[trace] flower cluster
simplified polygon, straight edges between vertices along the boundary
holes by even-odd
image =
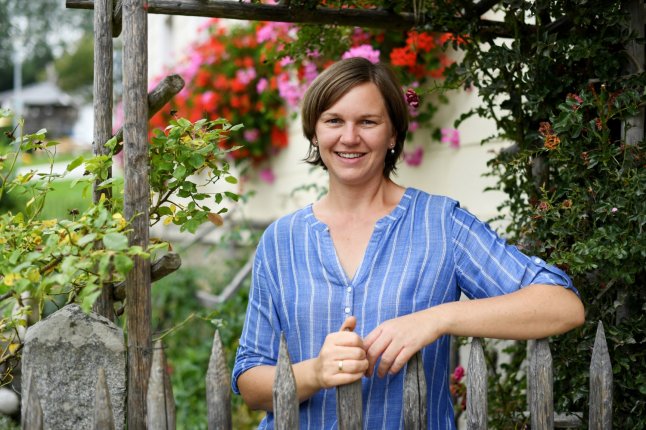
[[[286,55],[289,46],[297,42],[298,26],[288,23],[264,22],[251,22],[232,27],[225,27],[215,18],[201,30],[207,33],[190,49],[182,70],[176,70],[187,82],[186,88],[174,98],[169,109],[154,116],[151,122],[152,127],[163,127],[171,118],[171,111],[190,120],[224,118],[234,124],[244,124],[243,131],[231,134],[225,144],[226,148],[241,147],[229,153],[235,164],[257,168],[263,181],[273,181],[275,175],[262,163],[288,145],[286,128],[289,115],[297,109],[307,87],[319,73],[338,58],[362,57],[374,62],[385,61],[390,63],[403,85],[411,117],[409,132],[413,134],[422,125],[429,125],[434,109],[421,101],[415,89],[434,79],[440,78],[449,62],[442,48],[447,37],[416,31],[397,33],[381,31],[375,32],[356,28],[351,31],[342,52],[322,52],[314,50],[296,59]],[[423,154],[423,147],[404,153],[404,160],[411,165],[420,165]],[[395,46],[390,50],[384,50],[384,46]]]

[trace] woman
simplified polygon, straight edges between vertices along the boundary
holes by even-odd
[[[567,274],[537,258],[525,256],[449,198],[432,195],[396,184],[391,178],[404,145],[408,123],[408,111],[400,85],[386,65],[373,64],[363,58],[351,58],[332,65],[314,81],[303,99],[302,116],[304,134],[311,144],[307,162],[324,167],[329,175],[328,193],[322,199],[273,223],[265,232],[257,248],[249,306],[233,373],[233,388],[253,408],[269,411],[259,428],[273,428],[272,389],[281,331],[285,334],[293,366],[300,403],[300,428],[315,429],[336,428],[335,387],[362,379],[365,428],[401,429],[402,423],[403,368],[412,355],[421,349],[428,385],[429,429],[455,428],[448,386],[449,335],[517,339],[539,338],[565,332],[583,323],[583,307]],[[461,292],[473,300],[459,302]]]

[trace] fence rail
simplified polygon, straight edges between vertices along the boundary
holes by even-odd
[[[542,430],[581,425],[580,421],[572,423],[572,416],[567,416],[563,419],[554,413],[552,383],[552,360],[548,338],[528,342],[528,400],[531,428]],[[603,326],[599,321],[590,364],[590,381],[589,430],[608,430],[612,428],[612,369]],[[206,376],[208,419],[208,429],[232,429],[231,406],[230,372],[227,367],[222,343],[216,330],[213,341],[212,352]],[[147,400],[148,415],[147,428],[158,430],[175,430],[175,406],[162,345],[159,341],[155,346]],[[487,429],[487,372],[482,339],[474,338],[471,343],[467,374],[467,430]],[[284,336],[281,336],[279,355],[273,391],[275,429],[298,429],[299,409],[294,376]],[[427,390],[420,352],[408,362],[404,385],[404,429],[426,430],[428,421],[426,397]],[[356,430],[362,428],[361,381],[337,389],[339,430]],[[99,369],[97,379],[94,430],[114,430],[109,394],[103,369]],[[23,417],[23,430],[43,430],[43,414],[36,390],[32,383]]]

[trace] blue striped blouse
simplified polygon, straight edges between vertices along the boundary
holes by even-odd
[[[316,357],[328,333],[338,330],[347,315],[357,316],[356,332],[363,338],[383,321],[458,299],[461,293],[472,299],[501,295],[534,283],[561,285],[574,290],[570,279],[564,272],[536,257],[528,257],[496,235],[486,223],[481,222],[451,199],[408,188],[397,207],[389,214],[377,221],[362,262],[353,279],[349,279],[340,265],[327,226],[316,219],[310,205],[271,224],[261,238],[255,258],[247,315],[233,370],[232,388],[238,394],[237,377],[256,365],[276,365],[281,330],[285,334],[292,363]],[[428,388],[429,429],[455,429],[449,386],[449,335],[424,348],[422,353]],[[363,378],[363,399],[364,429],[398,429],[403,427],[402,403],[404,371],[384,377]],[[337,429],[335,388],[321,391],[300,405],[300,429]],[[273,415],[269,412],[258,428],[273,429]]]

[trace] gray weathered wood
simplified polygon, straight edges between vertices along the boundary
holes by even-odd
[[[423,26],[428,31],[450,32],[454,29],[447,28],[444,23],[439,26],[432,22],[420,22],[416,21],[414,14],[409,12],[396,13],[381,9],[346,9],[319,7],[313,9],[286,4],[271,5],[267,4],[227,1],[181,0],[149,0],[148,5],[148,13],[155,14],[208,17],[214,17],[245,20],[255,20],[298,23],[325,24],[394,30],[404,30],[412,28],[419,24]],[[480,18],[479,34],[502,37],[513,37],[510,31],[499,22]],[[93,0],[66,0],[66,8],[90,9],[93,7]],[[526,30],[531,31],[533,26],[528,25]]]
[[[127,219],[132,219],[132,230],[129,237],[129,244],[147,248],[149,240],[149,212],[150,190],[148,173],[149,157],[148,151],[147,66],[147,14],[145,8],[145,0],[125,0],[123,4],[123,32],[124,154],[124,214]],[[134,268],[129,272],[126,279],[127,299],[126,304],[128,343],[128,380],[127,429],[132,430],[146,430],[146,397],[151,357],[151,331],[150,260],[140,257],[134,257]]]
[[[97,371],[97,381],[95,391],[94,419],[93,424],[93,430],[114,430],[115,428],[113,413],[109,391],[106,380],[105,372],[102,366]]]
[[[630,61],[626,68],[627,74],[636,74],[644,72],[645,64],[645,56],[643,40],[645,34],[644,23],[644,5],[643,0],[631,0],[627,2],[627,7],[630,13],[630,31],[637,35],[638,39],[630,43],[626,48],[626,52]],[[640,143],[644,140],[645,123],[645,114],[646,110],[643,106],[639,109],[638,114],[626,120],[626,124],[624,125],[625,139],[626,144],[633,145]]]
[[[279,355],[273,387],[273,406],[276,430],[290,430],[297,429],[299,425],[299,411],[295,380],[287,346],[286,340],[283,333],[281,333]]]
[[[147,119],[151,118],[156,113],[176,95],[181,91],[185,84],[185,82],[181,76],[177,75],[170,75],[161,80],[157,85],[146,97],[147,103]],[[118,144],[115,149],[115,154],[118,154],[123,148],[122,144],[124,135],[124,129],[122,128],[114,135]]]
[[[162,342],[159,340],[155,342],[153,356],[148,385],[147,400],[147,421],[149,429],[170,430],[175,430],[175,415],[174,399],[167,397],[172,395],[172,390],[168,393],[169,379],[166,370],[166,361]]]
[[[223,345],[218,331],[216,330],[214,335],[211,354],[206,375],[206,393],[208,416],[208,430],[229,430],[232,428],[230,374],[226,362]]]
[[[30,371],[29,378],[29,394],[26,403],[26,407],[23,408],[22,417],[22,430],[43,430],[43,422],[44,420],[43,413],[33,375]]]
[[[94,59],[93,63],[94,69],[93,94],[94,125],[93,136],[93,154],[98,155],[106,155],[110,150],[103,144],[111,137],[112,131],[113,87],[112,83],[113,73],[112,14],[112,0],[96,0],[96,5],[94,11]],[[105,285],[102,290],[93,307],[94,311],[112,321],[115,319],[114,306],[110,285]],[[98,202],[103,195],[108,203],[111,198],[111,189],[98,190],[99,180],[93,186],[93,202]],[[108,178],[112,175],[111,168],[108,169]],[[94,246],[100,246],[99,242]]]
[[[176,429],[176,406],[172,386],[170,375],[168,373],[168,366],[167,359],[164,353],[163,366],[165,370],[164,377],[164,391],[167,421],[169,429]]]
[[[482,339],[478,338],[473,338],[470,351],[467,372],[467,429],[472,430],[487,429],[487,372]]]
[[[360,430],[363,428],[362,397],[362,381],[360,379],[352,383],[336,387],[336,410],[339,430]]]
[[[181,265],[181,258],[179,254],[173,253],[172,252],[163,255],[151,265],[151,282],[154,282],[178,270]],[[113,296],[115,301],[123,301],[126,297],[126,286],[125,282],[117,283],[113,288]]]
[[[533,401],[529,406],[530,412],[531,428],[538,430],[554,429],[553,391],[553,381],[552,358],[548,339],[537,340],[532,354],[530,358],[530,374],[527,376],[533,378],[531,386],[533,391],[530,397]]]
[[[604,430],[612,428],[612,409],[613,393],[612,389],[613,379],[612,367],[602,322],[598,324],[590,367],[590,394],[589,417],[589,429],[594,430]]]
[[[404,407],[404,429],[409,430],[425,430],[427,427],[427,388],[421,352],[417,352],[408,362],[405,376],[403,397]]]
[[[121,34],[122,28],[122,12],[123,0],[115,0],[113,7],[112,24],[112,36],[116,38]]]

